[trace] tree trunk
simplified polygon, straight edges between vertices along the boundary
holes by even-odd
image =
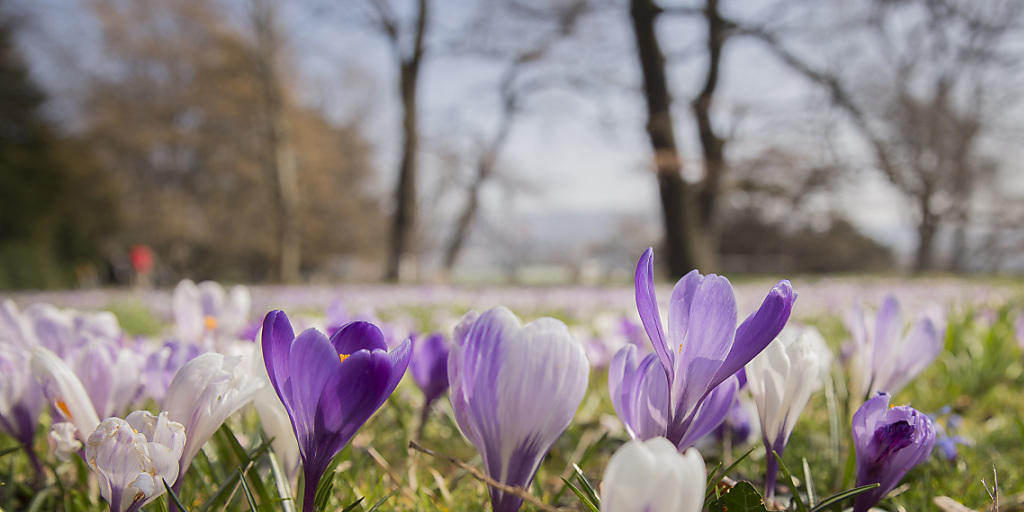
[[[418,78],[423,52],[427,18],[427,0],[419,0],[416,27],[416,32],[411,55],[407,58],[400,57],[400,93],[403,112],[402,152],[395,195],[395,210],[392,223],[390,246],[385,277],[388,281],[399,281],[403,258],[412,248],[416,224],[416,181],[418,148],[419,142],[417,102]],[[396,38],[394,45],[399,44]]]
[[[718,10],[718,0],[707,0],[704,12],[708,32],[706,44],[708,52],[708,66],[704,85],[698,95],[691,103],[691,109],[696,120],[704,163],[705,176],[702,182],[699,195],[699,217],[707,252],[704,256],[702,269],[706,271],[714,270],[717,262],[718,233],[717,200],[721,192],[722,176],[726,170],[726,164],[724,152],[725,140],[715,133],[711,115],[713,100],[719,79],[723,49],[728,37],[728,29]]]
[[[268,153],[265,158],[268,173],[275,184],[278,245],[277,278],[284,283],[298,281],[301,262],[301,228],[298,208],[299,196],[297,163],[291,143],[290,132],[287,122],[285,101],[277,65],[280,49],[280,35],[277,28],[272,4],[268,2],[253,2],[252,19],[257,46],[254,58],[264,103],[264,114],[267,149]]]
[[[659,188],[665,234],[665,246],[670,275],[674,278],[680,277],[693,268],[703,266],[710,251],[701,232],[696,206],[691,199],[689,189],[682,177],[682,161],[676,144],[671,113],[671,101],[665,76],[664,59],[655,30],[655,21],[661,10],[652,0],[630,0],[630,11],[643,78],[644,92],[648,111],[647,134],[652,147]]]
[[[930,203],[931,194],[927,193],[919,198],[919,204],[921,217],[917,226],[918,238],[918,242],[913,269],[915,273],[922,273],[932,269],[933,265],[934,240],[938,225],[938,218],[932,211]]]

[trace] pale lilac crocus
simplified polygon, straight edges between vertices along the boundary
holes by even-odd
[[[240,338],[249,318],[251,307],[251,297],[248,289],[244,286],[234,286],[228,292],[218,283],[211,281],[204,281],[196,285],[193,281],[185,279],[177,285],[172,295],[172,307],[179,334],[184,341],[204,344],[208,348],[218,347],[221,340],[233,340]]]
[[[1018,345],[1024,351],[1024,309],[1018,315],[1016,319],[1015,326],[1015,332]]]
[[[40,387],[32,373],[30,364],[31,356],[27,351],[12,344],[0,341],[0,430],[11,436],[24,447],[38,477],[42,477],[42,467],[33,448],[33,438],[45,401]]]
[[[667,438],[683,451],[720,424],[732,406],[739,383],[737,373],[775,338],[788,320],[796,295],[788,280],[782,280],[771,289],[759,309],[737,327],[737,309],[732,287],[726,278],[713,274],[705,276],[694,270],[679,280],[674,289],[668,307],[669,317],[667,334],[662,325],[655,295],[653,275],[653,250],[648,248],[638,262],[635,281],[636,303],[641,320],[655,351],[639,361],[635,346],[628,346],[620,350],[613,359],[609,373],[609,388],[615,410],[633,438],[642,440],[660,436]]]
[[[819,332],[814,327],[790,325],[785,328],[776,340],[771,343],[745,367],[750,391],[757,409],[766,453],[766,470],[765,489],[767,498],[773,498],[779,462],[772,454],[773,450],[781,456],[798,419],[813,393],[822,386],[832,360],[831,354]]]
[[[928,459],[935,442],[935,430],[928,416],[908,406],[889,407],[890,394],[880,393],[861,405],[853,417],[852,430],[856,454],[857,477],[856,482],[858,486],[879,483],[879,487],[856,496],[854,503],[854,512],[865,512],[884,498],[912,468]]]
[[[135,512],[165,492],[164,480],[173,485],[178,477],[178,461],[186,442],[184,428],[181,424],[168,420],[166,412],[156,416],[146,411],[135,411],[124,419],[113,417],[105,419],[89,436],[85,449],[86,464],[98,475],[101,496],[108,502],[110,512]]]
[[[876,314],[872,319],[859,307],[854,309],[848,323],[853,342],[852,349],[848,362],[851,376],[850,391],[854,397],[863,398],[882,392],[896,394],[934,361],[942,349],[942,339],[933,319],[928,315],[924,315],[904,334],[906,327],[899,302],[892,296],[887,296]]]
[[[193,359],[179,369],[168,388],[162,407],[170,420],[184,425],[187,441],[182,452],[178,466],[179,476],[174,489],[180,488],[185,473],[202,447],[220,427],[228,417],[249,403],[263,383],[254,377],[240,356],[228,356],[210,351]]]
[[[507,485],[528,488],[544,456],[569,424],[585,393],[589,375],[589,366],[582,345],[573,339],[563,322],[550,318],[541,318],[523,327],[512,312],[502,306],[479,314],[470,311],[455,329],[454,344],[448,362],[451,402],[459,428],[481,455],[486,472],[491,478]],[[514,512],[522,505],[520,497],[491,488],[490,495],[494,512]]]
[[[265,318],[262,333],[262,351],[269,379],[288,413],[299,447],[305,481],[304,487],[303,510],[312,510],[317,486],[332,458],[345,447],[359,429],[392,393],[409,365],[410,345],[408,339],[389,353],[382,333],[375,325],[365,322],[353,322],[339,329],[330,339],[316,329],[309,329],[296,336],[286,315],[281,311],[270,311]]]
[[[675,446],[665,438],[656,437],[646,441],[632,441],[625,444],[614,453],[608,462],[601,485],[601,512],[700,512],[703,506],[707,476],[704,462],[699,452],[694,447],[681,454]]]
[[[434,333],[428,336],[413,341],[410,369],[414,381],[424,394],[426,407],[445,393],[448,389],[448,378],[447,363],[450,350],[444,336],[439,333]]]
[[[68,364],[51,351],[41,346],[37,346],[32,349],[31,364],[32,371],[40,385],[44,395],[55,413],[54,423],[65,422],[73,425],[75,438],[83,443],[101,422],[89,395],[82,383]],[[63,459],[70,455],[58,453]]]

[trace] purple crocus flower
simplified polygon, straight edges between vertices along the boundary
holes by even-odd
[[[448,362],[451,402],[459,428],[481,455],[485,469],[491,478],[508,485],[526,488],[530,485],[543,457],[569,424],[585,393],[589,375],[589,366],[582,345],[573,339],[564,323],[551,318],[541,318],[523,327],[512,312],[502,306],[479,314],[470,311],[455,329],[454,344]],[[519,509],[522,499],[491,487],[490,496],[494,512],[513,512]]]
[[[899,482],[908,471],[928,458],[935,442],[935,430],[928,416],[908,406],[889,407],[890,394],[880,393],[861,406],[854,415],[852,430],[856,452],[857,486],[879,483],[881,486],[856,496],[854,504],[854,512],[865,512],[887,495]]]
[[[448,364],[449,348],[443,335],[439,333],[434,333],[422,339],[417,339],[413,341],[410,369],[414,380],[425,395],[425,409],[448,390]]]
[[[614,356],[609,373],[609,386],[614,407],[632,437],[643,440],[658,436],[668,437],[681,451],[694,445],[700,437],[710,432],[722,422],[732,405],[739,384],[736,374],[775,338],[788,320],[796,296],[788,280],[782,280],[771,289],[758,310],[736,328],[737,308],[732,286],[726,278],[712,274],[705,276],[694,270],[679,280],[674,289],[669,304],[668,334],[663,329],[655,295],[653,276],[653,250],[648,248],[638,262],[635,279],[636,303],[643,324],[655,351],[639,361],[635,346],[624,347]]]
[[[375,325],[365,322],[353,322],[341,328],[329,339],[322,333],[314,329],[305,330],[296,337],[285,312],[275,310],[266,314],[262,334],[262,345],[264,360],[271,383],[285,407],[298,442],[305,479],[303,510],[312,510],[317,486],[332,458],[348,443],[358,430],[392,393],[407,369],[410,357],[410,341],[406,340],[389,354],[382,332]]]

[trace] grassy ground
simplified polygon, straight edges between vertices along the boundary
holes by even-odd
[[[984,316],[967,309],[950,314],[944,351],[936,362],[893,400],[936,416],[949,435],[958,434],[967,440],[952,461],[936,455],[910,473],[893,495],[880,505],[887,510],[939,510],[932,501],[935,496],[949,496],[975,510],[990,506],[996,478],[1004,504],[1024,488],[1024,428],[1020,412],[1024,406],[1024,368],[1012,325],[1018,310],[1010,303]],[[456,463],[408,448],[411,441],[479,468],[480,460],[472,446],[460,434],[446,399],[437,402],[418,441],[421,394],[408,377],[339,457],[327,510],[466,511],[488,509],[487,487]],[[235,417],[207,445],[183,485],[180,498],[188,510],[286,510],[277,488],[281,476],[273,470],[255,413],[248,409]],[[562,479],[574,480],[572,465],[577,464],[586,478],[597,488],[609,456],[628,439],[610,404],[605,371],[592,372],[589,390],[574,420],[544,461],[530,491],[546,504],[568,510],[588,510]],[[802,414],[783,460],[795,474],[798,490],[806,499],[809,483],[818,499],[854,485],[849,471],[850,414],[843,370],[837,361],[826,389],[816,394]],[[6,511],[98,511],[106,509],[82,461],[59,465],[48,456],[48,470],[43,482],[32,482],[27,458],[10,438],[0,437],[0,507]],[[728,463],[754,447],[754,451],[727,475],[734,480],[748,480],[761,492],[765,454],[758,444],[705,448],[707,464],[710,469],[721,459]],[[155,334],[160,324],[138,307],[123,303],[114,309],[128,333]],[[832,316],[812,319],[836,351],[847,335],[840,321]],[[429,310],[411,312],[422,329],[432,328]],[[45,454],[47,425],[40,425],[35,450]],[[167,495],[143,510],[167,510]],[[563,312],[552,312],[572,323],[580,321]],[[522,510],[536,509],[528,503]]]

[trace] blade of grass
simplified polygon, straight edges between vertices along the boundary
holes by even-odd
[[[286,476],[282,470],[275,455],[271,450],[267,455],[271,470],[271,474],[274,479],[278,495],[279,502],[282,508],[282,512],[295,512],[295,508],[291,493],[290,484]]]
[[[579,481],[582,486],[581,490],[585,492],[592,503],[599,506],[600,504],[600,497],[579,466],[573,463],[572,467],[576,477],[577,481]]]
[[[595,504],[591,502],[587,496],[582,491],[566,478],[561,477],[562,480],[567,487],[576,495],[580,502],[589,512],[599,512],[599,510]]]
[[[168,484],[166,480],[163,480],[164,487],[170,499],[178,508],[179,512],[188,512],[188,508],[182,503],[180,499]]]
[[[825,499],[812,509],[809,512],[822,512],[831,506],[838,504],[844,500],[880,486],[879,482],[859,487],[840,492]]]
[[[797,510],[800,512],[809,512],[801,497],[791,473],[788,469],[777,451],[773,450],[772,454],[779,463],[779,467],[782,472],[784,477],[788,480],[792,494],[797,506]]]
[[[258,512],[259,508],[255,505],[254,497],[248,485],[244,474],[240,468],[238,471],[240,483],[249,506],[251,512]]]
[[[393,490],[375,503],[372,507],[366,511],[368,512],[374,512],[384,503],[398,492],[397,490]]]
[[[809,466],[809,465],[805,456],[802,460],[802,467],[808,495],[808,506],[814,507],[816,499],[814,488]]]

